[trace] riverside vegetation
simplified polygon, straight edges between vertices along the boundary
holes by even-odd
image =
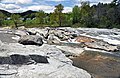
[[[6,11],[2,10],[0,10],[0,26],[4,26],[17,27],[23,25],[26,27],[43,27],[48,26],[52,27],[65,26],[76,27],[80,27],[99,28],[120,28],[120,0],[113,0],[112,2],[107,4],[99,3],[96,5],[94,5],[90,6],[90,2],[89,1],[85,1],[81,2],[81,6],[80,7],[76,6],[74,6],[72,12],[66,13],[62,13],[63,9],[64,11],[64,6],[61,4],[60,4],[56,6],[55,5],[55,9],[53,13],[46,13],[43,11],[42,10],[38,11],[31,11],[31,10],[21,13],[10,13]]]

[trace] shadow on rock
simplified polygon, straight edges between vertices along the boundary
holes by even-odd
[[[42,63],[49,63],[46,56],[36,55],[32,55],[24,56],[26,55],[13,54],[15,55],[11,55],[8,57],[0,57],[0,64],[5,64],[16,65],[29,64]]]

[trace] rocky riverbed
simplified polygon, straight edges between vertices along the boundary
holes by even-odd
[[[42,29],[40,28],[30,28],[20,27],[17,29],[10,29],[0,28],[0,78],[119,78],[120,76],[120,30],[118,29],[107,29],[87,28],[73,28],[67,27],[55,28],[51,28],[47,27]]]

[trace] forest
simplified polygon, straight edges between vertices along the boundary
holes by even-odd
[[[20,26],[31,27],[77,27],[94,28],[120,28],[120,0],[114,0],[110,3],[108,3],[102,4],[104,3],[99,3],[96,5],[94,5],[90,6],[90,2],[89,1],[85,1],[81,2],[81,6],[80,7],[78,6],[77,5],[72,8],[72,12],[66,13],[61,12],[64,10],[64,6],[61,4],[56,5],[53,13],[46,13],[42,10],[36,11],[31,11],[31,10],[21,13],[10,13],[6,11],[2,10],[0,10],[0,27],[11,26],[9,27],[16,28]]]

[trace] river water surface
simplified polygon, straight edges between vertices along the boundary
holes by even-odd
[[[84,51],[79,57],[73,58],[72,57],[73,63],[73,65],[80,68],[84,68],[83,69],[88,71],[93,77],[94,78],[120,78],[120,56],[116,56],[116,52],[115,54],[104,53],[92,51]]]

